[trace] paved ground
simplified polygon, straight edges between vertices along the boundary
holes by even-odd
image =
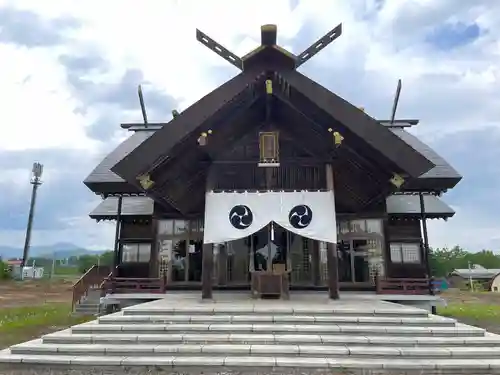
[[[192,306],[229,305],[237,301],[239,306],[245,306],[266,307],[266,306],[290,308],[309,306],[313,305],[319,308],[323,306],[330,308],[371,310],[378,309],[396,309],[411,310],[414,308],[394,304],[376,299],[373,294],[345,293],[340,300],[333,300],[329,299],[326,293],[296,292],[292,292],[288,301],[273,299],[251,299],[248,292],[244,293],[238,292],[214,292],[212,301],[202,300],[200,292],[184,292],[180,293],[167,293],[164,298],[143,304],[130,307],[127,309],[160,309],[172,307]]]

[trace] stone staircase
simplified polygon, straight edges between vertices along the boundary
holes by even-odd
[[[188,374],[390,374],[466,374],[471,375],[500,374],[500,336],[487,333],[481,329],[461,324],[452,319],[431,315],[427,311],[380,301],[301,303],[290,301],[244,301],[228,303],[186,303],[164,299],[127,308],[121,312],[101,317],[94,321],[87,323],[0,351],[0,374],[7,374]]]
[[[74,309],[73,314],[79,316],[98,316],[100,313],[100,302],[101,292],[100,288],[89,288],[89,289],[85,296],[83,296],[81,300],[75,304],[75,308]]]

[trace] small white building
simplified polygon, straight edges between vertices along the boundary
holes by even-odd
[[[500,292],[500,273],[499,271],[491,280],[491,281],[489,290],[493,292]]]
[[[23,270],[22,275],[22,279],[39,279],[43,278],[44,272],[44,268],[42,267],[24,267]]]

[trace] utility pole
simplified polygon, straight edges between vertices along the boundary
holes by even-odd
[[[470,261],[468,262],[469,276],[469,280],[470,288],[471,292],[474,292],[474,289],[472,275],[472,266]]]
[[[21,263],[21,273],[28,259],[29,255],[29,250],[31,239],[31,235],[34,216],[34,211],[36,200],[38,187],[42,184],[41,178],[43,171],[43,165],[35,161],[32,168],[32,174],[30,182],[33,185],[32,190],[30,206],[25,240],[22,262]]]

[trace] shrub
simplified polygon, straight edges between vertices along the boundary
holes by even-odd
[[[5,280],[10,279],[11,276],[10,271],[8,265],[4,262],[0,260],[0,280]]]

